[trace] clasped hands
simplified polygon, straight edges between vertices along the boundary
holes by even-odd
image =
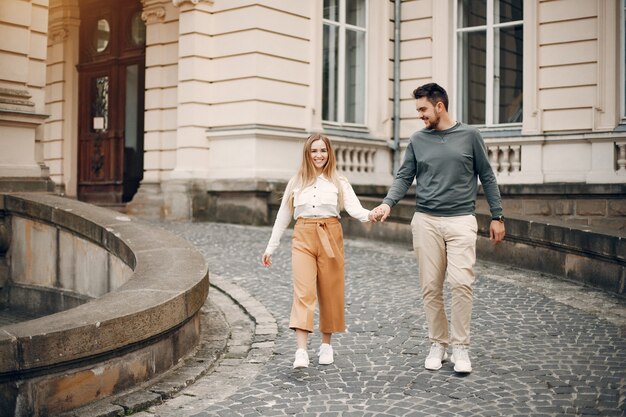
[[[368,216],[368,218],[371,222],[375,222],[379,221],[384,222],[390,214],[391,209],[389,205],[383,203],[371,210]],[[494,243],[498,243],[504,239],[505,235],[505,229],[504,224],[496,220],[491,222],[490,227],[490,240]]]
[[[384,203],[371,210],[368,216],[369,221],[375,222],[379,221],[384,222],[390,214],[391,210],[390,206]]]

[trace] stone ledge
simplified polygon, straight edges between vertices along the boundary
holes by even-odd
[[[144,224],[115,212],[48,194],[9,194],[0,196],[5,213],[26,217],[61,228],[103,247],[134,270],[130,279],[116,290],[73,309],[26,322],[2,327],[0,335],[0,393],[0,409],[13,409],[19,401],[40,401],[28,407],[56,413],[81,406],[100,398],[87,395],[62,404],[57,397],[62,395],[60,383],[51,379],[53,374],[63,379],[73,372],[82,372],[86,369],[100,369],[103,360],[114,361],[116,357],[137,352],[132,358],[134,369],[123,370],[117,377],[122,378],[124,372],[137,372],[130,378],[112,385],[112,391],[97,390],[98,395],[108,395],[137,383],[169,368],[196,344],[200,328],[197,315],[208,294],[208,268],[204,257],[188,242],[152,225]],[[158,355],[149,354],[151,344],[162,345]],[[35,392],[45,379],[48,388],[45,393]],[[47,400],[56,401],[53,410],[44,404]],[[124,369],[124,364],[113,364],[110,369]],[[153,371],[139,372],[144,367]],[[111,383],[100,378],[98,383]]]
[[[612,234],[599,232],[588,227],[566,224],[553,219],[539,218],[507,217],[506,222],[507,235],[504,241],[494,247],[489,240],[490,214],[476,213],[479,230],[477,249],[479,258],[486,260],[543,272],[608,291],[620,295],[626,295],[626,236],[622,231]],[[387,241],[405,242],[411,245],[412,237],[409,224],[414,212],[414,206],[412,202],[405,200],[393,208],[391,217],[384,223],[364,224],[345,216],[342,220],[346,236],[365,237]],[[365,207],[372,207],[379,201],[371,198],[361,198]]]
[[[120,416],[140,412],[136,415],[155,415],[141,412],[176,396],[199,379],[210,377],[213,373],[224,374],[220,369],[220,364],[237,373],[237,365],[246,363],[259,368],[268,361],[272,353],[278,331],[276,321],[266,308],[251,295],[231,281],[218,277],[212,277],[211,286],[219,292],[219,296],[212,291],[220,301],[213,303],[208,298],[202,310],[202,323],[204,328],[211,328],[210,332],[203,333],[198,348],[177,366],[163,375],[148,382],[144,387],[123,393],[116,397],[64,414],[60,417],[76,417],[88,415],[92,417],[106,417],[121,412]],[[235,307],[255,324],[254,334],[249,337],[241,332],[231,332],[231,328],[238,323],[237,314],[224,314]],[[235,352],[245,351],[245,355],[230,355]],[[192,401],[193,395],[187,400]]]

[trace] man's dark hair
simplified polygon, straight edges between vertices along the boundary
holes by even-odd
[[[437,102],[441,101],[444,105],[445,110],[448,111],[448,97],[447,93],[445,89],[439,85],[435,83],[429,83],[421,86],[417,88],[413,91],[413,96],[416,100],[425,96],[433,106],[436,106]]]

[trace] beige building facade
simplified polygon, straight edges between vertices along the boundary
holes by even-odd
[[[448,89],[453,117],[481,128],[500,185],[575,184],[584,187],[604,186],[605,194],[622,200],[626,183],[625,0],[571,0],[549,1],[495,0],[417,0],[396,2],[384,0],[5,0],[0,3],[0,175],[12,184],[50,178],[60,193],[94,203],[124,207],[131,213],[175,219],[212,218],[211,211],[243,209],[253,223],[269,222],[268,196],[291,176],[299,165],[302,140],[313,132],[322,132],[334,140],[339,167],[355,186],[389,186],[404,145],[411,133],[421,128],[410,92],[419,85],[433,81]]]

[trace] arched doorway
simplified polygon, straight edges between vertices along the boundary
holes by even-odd
[[[78,199],[96,204],[113,205],[130,201],[137,190],[143,175],[143,143],[145,52],[145,25],[141,18],[142,6],[140,0],[80,0],[81,23],[78,72],[79,76],[78,179]]]

